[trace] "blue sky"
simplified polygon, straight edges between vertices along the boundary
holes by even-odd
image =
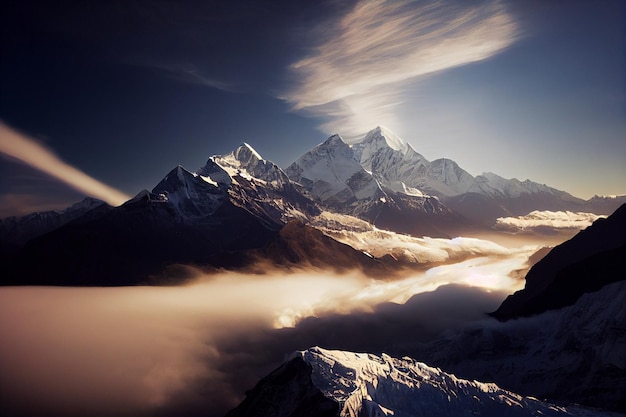
[[[529,179],[587,198],[595,194],[626,194],[626,114],[625,95],[626,5],[620,1],[528,1],[520,2],[332,1],[309,2],[269,1],[185,1],[36,2],[27,0],[1,3],[0,119],[7,128],[22,133],[55,155],[65,170],[75,169],[128,196],[152,187],[178,163],[192,170],[201,166],[209,155],[226,153],[245,140],[262,155],[284,167],[334,132],[349,139],[384,124],[429,159],[448,157],[475,176],[487,170],[508,178]],[[39,209],[60,208],[80,199],[87,190],[42,170],[33,153],[4,138],[0,148],[0,217]]]

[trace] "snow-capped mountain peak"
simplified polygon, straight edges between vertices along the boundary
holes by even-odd
[[[272,162],[265,159],[251,146],[245,142],[232,152],[226,155],[210,157],[217,164],[228,173],[230,177],[240,176],[249,179],[253,178],[257,180],[268,182],[286,183],[290,180],[287,175],[282,169]]]
[[[377,126],[376,128],[367,133],[361,142],[367,142],[372,141],[383,140],[387,146],[394,150],[406,153],[410,145],[403,139],[396,135],[390,130],[386,128],[381,126]]]
[[[221,175],[216,166],[209,160],[203,169],[201,174],[191,172],[179,165],[170,172],[152,191],[153,195],[159,196],[170,203],[183,218],[204,218],[212,214],[224,201],[226,196],[217,179],[224,182],[223,173],[223,169]]]
[[[237,148],[236,152],[249,152],[252,156],[258,160],[262,160],[263,159],[259,153],[249,144],[245,142],[243,142],[239,148]]]
[[[470,192],[475,192],[494,197],[503,197],[514,198],[519,197],[525,194],[538,194],[542,193],[555,195],[565,200],[575,200],[575,198],[567,193],[553,188],[546,185],[534,182],[528,179],[521,181],[515,178],[507,179],[491,172],[485,172],[474,178],[474,182],[468,190]]]
[[[430,163],[406,142],[385,128],[378,127],[368,132],[364,138],[357,142],[352,144],[352,149],[356,158],[365,169],[372,173],[381,184],[395,191],[411,195],[422,195],[423,178]]]
[[[417,153],[408,143],[388,129],[380,126],[368,132],[362,139],[350,144],[355,156],[366,169],[371,171],[373,161],[381,152],[386,156],[393,155],[397,159],[401,156],[408,156],[412,159],[418,159],[425,160],[425,158]]]
[[[340,204],[349,204],[354,201],[359,200],[376,199],[384,197],[384,193],[375,179],[359,163],[349,145],[338,135],[333,135],[324,142],[303,155],[295,162],[286,169],[290,178],[300,183],[310,192],[322,201]]]
[[[598,416],[611,414],[577,407],[563,407],[544,402],[531,397],[525,397],[503,389],[492,383],[465,380],[407,357],[397,359],[385,354],[379,355],[325,349],[314,347],[307,350],[294,353],[289,360],[257,385],[240,406],[229,413],[229,417],[254,415],[259,416],[285,416],[298,414],[294,411],[308,410],[310,415],[336,415],[342,417],[380,417],[384,416],[409,417],[426,415],[436,417],[481,415],[488,416]]]

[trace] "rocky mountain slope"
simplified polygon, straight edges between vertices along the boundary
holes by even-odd
[[[447,207],[473,221],[486,225],[493,225],[498,217],[523,215],[535,210],[552,210],[589,211],[607,215],[624,202],[624,198],[618,199],[593,199],[588,202],[557,189],[528,180],[507,179],[489,172],[474,177],[453,161],[445,158],[429,161],[413,149],[411,145],[385,128],[377,127],[369,132],[361,139],[351,144],[355,157],[364,168],[373,175],[383,187],[410,195],[429,195],[438,197]]]
[[[558,406],[504,390],[492,383],[464,380],[406,357],[399,359],[386,355],[378,356],[370,354],[328,350],[316,347],[303,351],[294,353],[287,362],[259,382],[255,388],[248,392],[246,399],[226,416],[230,417],[249,416],[267,417],[296,416],[352,416],[368,417],[393,415],[402,417],[419,416],[518,416],[602,416],[611,414],[574,406],[566,407]]]
[[[143,191],[123,205],[92,216],[84,216],[30,241],[14,256],[6,262],[0,281],[5,284],[80,285],[126,285],[158,281],[162,272],[173,265],[182,264],[208,268],[246,269],[260,260],[275,266],[290,267],[309,265],[376,270],[382,265],[370,257],[301,224],[302,237],[292,231],[293,225],[281,230],[293,220],[305,221],[321,213],[319,206],[302,186],[290,180],[278,166],[261,158],[249,145],[245,144],[228,155],[210,157],[205,165],[194,173],[179,166],[166,175],[151,192]],[[330,257],[329,248],[335,248]],[[326,248],[322,255],[319,248]],[[304,243],[303,236],[310,239]]]
[[[366,150],[349,146],[339,135],[333,135],[326,141],[309,151],[288,167],[286,171],[291,179],[301,184],[320,202],[321,206],[330,211],[351,215],[366,220],[379,227],[401,233],[442,237],[448,236],[471,226],[467,219],[453,212],[440,202],[437,198],[423,194],[415,189],[408,188],[402,183],[382,182],[359,162],[359,152],[366,152]],[[395,161],[392,152],[386,155],[391,166]]]
[[[526,277],[525,288],[508,297],[492,315],[500,320],[535,314],[573,304],[582,294],[598,290],[607,284],[625,279],[626,263],[626,205],[623,205],[607,218],[601,218],[569,240],[552,249],[544,258],[532,267]]]

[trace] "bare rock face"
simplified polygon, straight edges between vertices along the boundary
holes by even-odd
[[[531,268],[527,275],[525,288],[508,297],[496,311],[490,315],[501,320],[536,314],[574,304],[582,294],[598,290],[607,284],[625,279],[626,263],[626,205],[623,205],[606,219],[599,219],[590,226],[569,240],[556,247],[540,261]]]
[[[239,406],[228,413],[225,417],[330,417],[337,416],[339,412],[339,404],[325,396],[320,389],[313,384],[312,377],[312,366],[300,357],[296,357],[282,365],[272,373],[261,380],[254,389],[247,392],[247,397]]]

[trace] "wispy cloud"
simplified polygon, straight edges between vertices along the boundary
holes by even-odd
[[[597,219],[605,216],[598,215],[591,213],[563,211],[534,211],[525,216],[497,218],[496,226],[503,229],[522,230],[546,227],[560,229],[583,229],[589,226]]]
[[[341,125],[341,132],[348,135],[360,133],[376,124],[392,125],[397,106],[405,100],[406,84],[422,76],[489,58],[511,45],[517,35],[517,24],[499,2],[484,2],[467,5],[452,4],[444,1],[428,2],[404,0],[400,1],[370,1],[362,0],[334,27],[329,28],[330,34],[325,42],[317,47],[312,55],[294,63],[291,67],[299,82],[282,97],[293,104],[293,109],[306,111],[315,116],[329,117],[330,121],[321,127],[329,133]]]
[[[385,341],[372,332],[396,326],[396,337],[422,338],[480,317],[484,304],[469,300],[469,296],[484,298],[484,291],[499,292],[491,303],[498,303],[506,294],[498,289],[516,290],[523,282],[509,277],[510,272],[524,266],[527,256],[479,257],[388,280],[372,280],[355,271],[338,276],[324,271],[273,272],[264,276],[229,273],[208,276],[199,273],[196,281],[180,287],[59,288],[47,287],[0,287],[0,334],[4,335],[0,348],[0,375],[11,382],[0,406],[1,415],[125,416],[184,415],[222,416],[242,400],[243,391],[272,369],[264,369],[267,363],[293,350],[324,343],[334,344],[366,339]],[[433,294],[425,294],[450,283],[457,283],[457,296],[436,299],[437,313],[422,314]],[[384,306],[389,301],[405,303],[414,293],[423,295],[407,306]],[[305,317],[329,318],[334,324],[329,327],[323,325],[326,321],[307,323]],[[36,402],[31,400],[34,392],[39,394]]]
[[[235,91],[235,87],[233,84],[221,81],[206,74],[195,65],[190,63],[168,64],[144,64],[149,67],[155,69],[180,82],[199,85],[225,91]]]
[[[76,190],[100,199],[112,205],[119,205],[128,200],[130,196],[99,181],[63,161],[51,151],[36,141],[16,131],[0,121],[0,152],[10,156],[59,180]]]

